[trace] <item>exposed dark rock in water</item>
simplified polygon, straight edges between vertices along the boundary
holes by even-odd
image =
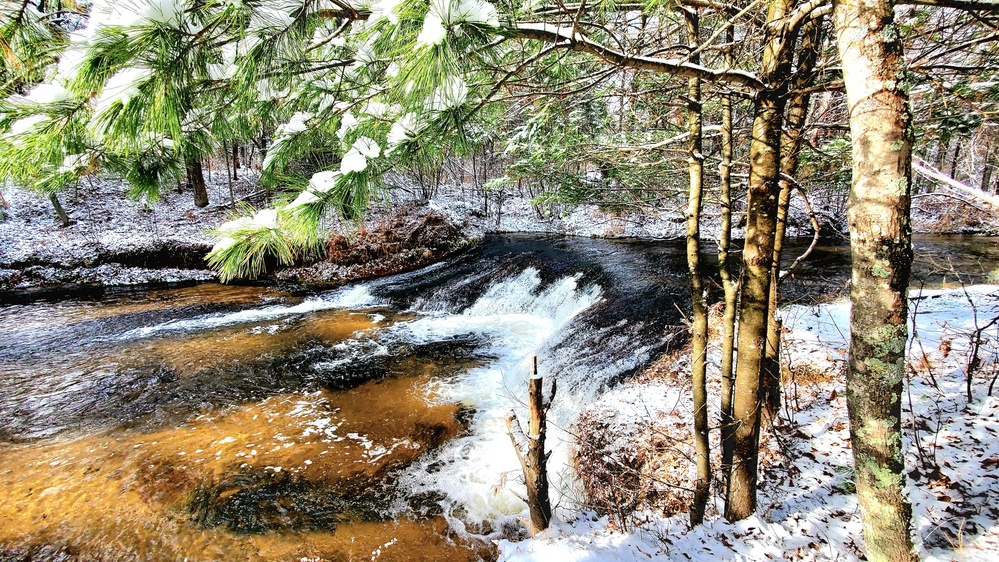
[[[122,248],[95,246],[90,253],[77,256],[66,256],[58,262],[39,254],[23,257],[12,262],[0,261],[0,302],[28,296],[92,291],[109,286],[162,286],[213,280],[213,274],[204,267],[204,255],[212,248],[208,244],[195,241],[158,240],[148,243]]]

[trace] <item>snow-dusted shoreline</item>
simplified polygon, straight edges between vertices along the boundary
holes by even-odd
[[[204,208],[195,207],[191,193],[165,192],[159,202],[152,204],[130,200],[125,195],[126,187],[121,181],[89,177],[78,186],[61,192],[58,199],[75,223],[67,227],[60,226],[47,196],[9,187],[3,190],[9,206],[6,220],[0,222],[0,291],[74,288],[92,286],[124,286],[208,281],[215,278],[206,268],[202,258],[214,242],[206,230],[222,222],[231,212],[228,187],[224,177],[220,184],[217,170],[209,187],[212,204]],[[255,182],[244,178],[233,186],[236,198],[244,197],[256,191]]]
[[[815,306],[793,306],[784,308],[786,361],[800,377],[784,388],[792,406],[786,407],[777,429],[778,439],[768,439],[763,453],[758,515],[732,525],[719,517],[720,502],[717,497],[707,524],[690,530],[686,514],[664,517],[648,512],[634,514],[625,532],[617,519],[590,514],[559,523],[535,539],[519,542],[500,541],[500,560],[511,562],[570,560],[630,561],[637,560],[860,560],[863,552],[859,511],[852,485],[852,465],[845,394],[845,364],[849,323],[849,303],[842,301]],[[906,460],[918,553],[923,560],[989,560],[999,553],[999,397],[986,395],[997,369],[999,332],[995,326],[984,332],[971,403],[964,397],[970,335],[999,314],[999,285],[979,285],[963,289],[931,291],[910,295],[916,335],[910,342],[910,370],[903,401]],[[688,439],[691,407],[689,391],[672,380],[638,380],[612,390],[590,407],[611,424],[606,433],[619,436],[607,455],[626,455],[635,435],[656,431],[674,434],[678,442]]]
[[[166,190],[154,205],[125,198],[127,187],[121,180],[91,176],[58,195],[75,224],[61,227],[46,196],[9,186],[2,190],[7,203],[6,220],[0,221],[0,292],[166,284],[210,281],[216,279],[202,259],[216,240],[209,232],[231,218],[240,204],[247,203],[259,208],[269,204],[254,175],[244,170],[231,189],[224,170],[214,167],[206,177],[210,203],[206,208],[195,207],[191,193]],[[512,192],[501,198],[491,194],[489,202],[459,186],[442,186],[429,202],[430,208],[445,216],[471,240],[488,233],[530,233],[608,238],[676,239],[685,237],[685,210],[679,205],[656,212],[611,212],[590,204],[540,209],[525,195]],[[921,198],[912,213],[916,233],[990,233],[999,230],[999,219],[981,215],[939,199]],[[363,222],[368,228],[391,216],[394,210],[417,199],[415,190],[398,186],[388,189],[385,199],[377,201]],[[811,225],[802,199],[792,199],[788,236],[812,236]],[[705,213],[702,235],[709,240],[719,231],[719,217]],[[823,222],[837,222],[836,203],[812,202],[826,214]],[[823,234],[836,237],[838,226],[825,224]],[[737,227],[732,236],[739,237],[742,233]]]

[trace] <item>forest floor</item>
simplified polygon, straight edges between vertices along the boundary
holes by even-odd
[[[849,303],[841,302],[784,308],[785,407],[765,437],[762,449],[758,515],[732,525],[718,514],[723,504],[717,490],[704,525],[690,529],[686,508],[692,483],[691,402],[685,357],[668,357],[636,379],[605,394],[582,415],[579,428],[588,447],[575,461],[585,466],[583,485],[606,492],[590,502],[601,511],[559,522],[539,537],[523,542],[502,542],[500,560],[512,562],[567,560],[633,561],[638,560],[864,560],[860,518],[854,487],[846,403],[845,378],[849,328]],[[936,561],[994,559],[999,549],[999,395],[992,392],[999,370],[999,285],[980,285],[959,289],[924,291],[911,296],[912,325],[907,380],[902,403],[908,486],[920,559]],[[977,339],[977,367],[967,376]],[[711,404],[717,404],[719,385],[714,380]],[[717,370],[718,349],[712,355]]]

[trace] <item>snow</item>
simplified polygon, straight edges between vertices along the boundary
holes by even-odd
[[[306,190],[300,193],[292,203],[288,204],[285,208],[287,210],[291,210],[303,206],[312,204],[320,200],[313,192]]]
[[[357,120],[350,111],[343,113],[341,119],[341,123],[337,133],[337,135],[340,139],[344,139],[347,134],[357,125]]]
[[[64,160],[61,166],[57,171],[59,173],[73,172],[81,168],[88,166],[90,162],[89,156],[85,154],[71,154],[65,156]]]
[[[256,212],[252,220],[254,225],[263,229],[278,229],[277,220],[277,211],[274,209],[267,208]]]
[[[303,112],[296,112],[291,118],[288,123],[284,124],[282,131],[288,134],[292,134],[304,132],[308,129],[307,121],[312,118],[311,114]]]
[[[439,44],[445,39],[447,32],[443,24],[442,18],[431,10],[426,16],[422,27],[417,39],[416,47],[423,46],[431,46]]]
[[[233,211],[229,205],[229,190],[225,169],[206,167],[206,181],[211,205],[204,208],[195,207],[190,191],[178,195],[172,188],[163,190],[160,201],[154,205],[126,199],[127,184],[117,179],[89,176],[63,189],[58,195],[59,200],[75,223],[67,227],[61,227],[46,195],[10,186],[3,187],[3,195],[9,204],[6,220],[0,222],[0,290],[31,288],[63,283],[78,284],[126,285],[186,281],[210,281],[215,278],[198,255],[205,255],[217,240],[209,231],[219,225]],[[181,268],[163,264],[146,268],[121,265],[145,250],[174,254],[180,252],[190,253],[194,262]],[[243,171],[233,187],[236,199],[258,192],[254,178]]]
[[[365,106],[362,112],[367,115],[377,118],[384,118],[388,115],[392,108],[391,108],[385,103],[374,101],[369,101]]]
[[[731,525],[719,517],[720,499],[713,499],[705,525],[691,529],[685,513],[667,518],[648,511],[634,514],[625,531],[618,521],[588,513],[569,513],[540,536],[522,542],[498,541],[501,561],[596,560],[607,561],[656,560],[861,560],[863,549],[859,511],[852,485],[852,455],[850,450],[844,376],[849,324],[849,303],[843,301],[814,306],[783,307],[789,364],[824,373],[831,381],[797,380],[784,389],[792,399],[778,426],[782,447],[772,439],[763,445],[758,515]],[[999,315],[999,285],[978,285],[963,289],[914,292],[910,302],[916,334],[910,341],[910,373],[903,399],[903,424],[909,492],[913,506],[917,553],[922,559],[984,561],[999,553],[999,510],[999,481],[994,474],[999,462],[999,397],[987,395],[987,386],[996,370],[999,330],[994,326],[986,333],[971,403],[964,397],[970,333]],[[680,388],[670,380],[635,381],[607,392],[594,407],[619,440],[610,447],[628,448],[636,431],[668,431],[674,420],[689,420],[691,407],[688,388]]]
[[[437,45],[445,39],[448,28],[461,23],[469,23],[494,27],[499,26],[498,14],[494,5],[489,2],[481,0],[431,0],[430,9],[425,17],[422,29],[417,39],[416,48]]]
[[[293,24],[295,20],[294,13],[302,9],[304,3],[291,0],[254,4],[249,27],[251,32],[263,31],[274,32],[287,28]]]
[[[36,131],[41,124],[49,120],[48,116],[42,115],[33,115],[19,119],[12,123],[9,132],[4,136],[9,138]]]
[[[325,193],[334,187],[338,178],[340,177],[341,173],[337,171],[324,171],[313,174],[308,188],[320,193]]]
[[[56,73],[56,78],[61,80],[68,81],[74,78],[86,59],[86,52],[84,48],[83,39],[77,32],[71,35],[71,43],[64,49],[60,55]]]
[[[363,155],[368,158],[375,158],[379,156],[380,152],[380,147],[373,139],[366,137],[360,137],[353,143],[353,148]]]
[[[121,1],[97,0],[92,4],[90,20],[87,28],[82,34],[87,37],[91,36],[98,30],[105,27],[116,26],[128,27],[161,23],[171,25],[175,25],[180,22],[184,8],[175,0],[125,0]]]
[[[351,148],[344,156],[341,161],[340,173],[345,174],[364,171],[367,167],[367,158],[374,158],[380,155],[380,147],[374,140],[367,137],[359,137],[353,144]]]
[[[499,27],[498,14],[494,5],[489,2],[481,0],[459,0],[456,5],[453,1],[451,4],[450,22],[467,22],[487,25],[493,27]]]
[[[452,75],[447,77],[442,85],[437,87],[429,102],[429,109],[432,111],[442,112],[459,106],[465,102],[468,94],[468,88],[466,83],[461,77]]]
[[[234,238],[228,237],[227,236],[218,239],[218,240],[212,248],[211,252],[214,253],[220,252],[232,246],[236,242]]]
[[[110,78],[96,101],[95,110],[98,114],[105,111],[116,102],[120,102],[123,106],[128,104],[129,100],[139,94],[139,85],[149,74],[148,70],[135,67],[129,67],[119,71]]]
[[[67,100],[70,96],[70,92],[60,85],[51,83],[43,83],[33,88],[25,97],[26,100],[38,104],[48,104],[55,103]]]
[[[352,148],[342,157],[340,168],[340,173],[345,175],[349,173],[364,171],[367,167],[367,161],[364,155],[360,153],[357,149]]]
[[[396,147],[409,140],[413,139],[418,134],[417,117],[415,113],[410,112],[403,116],[398,121],[394,122],[387,136],[388,154]]]

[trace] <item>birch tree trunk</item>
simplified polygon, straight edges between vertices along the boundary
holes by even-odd
[[[700,257],[700,220],[702,205],[703,168],[701,87],[700,80],[692,77],[688,79],[688,94],[687,105],[689,138],[688,147],[689,193],[688,199],[686,247],[692,305],[691,363],[693,396],[694,435],[697,477],[690,515],[691,525],[697,525],[702,522],[709,494],[711,474],[706,375],[706,366],[708,314]],[[696,49],[699,43],[699,16],[695,10],[683,9],[690,49]],[[697,54],[690,57],[691,64],[700,64],[700,59]]]
[[[868,561],[915,561],[910,532],[911,508],[904,494],[905,480],[900,419],[907,336],[907,293],[912,258],[910,218],[912,125],[900,32],[893,21],[893,6],[891,0],[838,0],[834,5],[834,18],[849,104],[853,162],[853,178],[848,211],[852,255],[851,334],[847,394],[856,483]]]

